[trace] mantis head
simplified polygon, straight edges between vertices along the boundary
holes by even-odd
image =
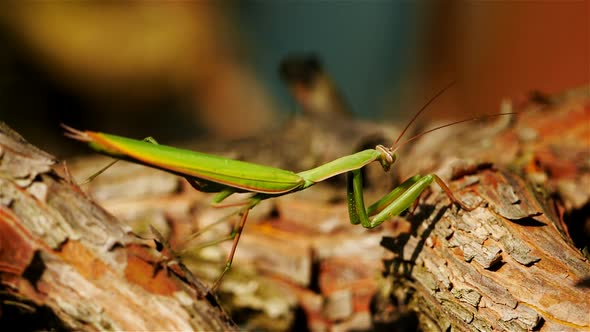
[[[388,147],[386,147],[382,145],[378,145],[374,148],[382,153],[379,159],[381,165],[386,172],[390,169],[391,165],[396,161],[396,155],[394,150]]]

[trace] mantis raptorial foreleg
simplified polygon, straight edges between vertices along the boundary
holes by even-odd
[[[439,176],[432,174],[422,176],[418,175],[411,177],[393,190],[387,195],[376,202],[367,209],[365,209],[362,188],[362,175],[360,170],[353,170],[347,174],[347,195],[350,220],[352,224],[360,224],[366,228],[374,228],[392,217],[400,214],[414,204],[421,194],[425,190],[435,181],[444,191],[453,203],[460,205],[465,211],[470,211],[477,208],[468,206],[454,196],[452,192]]]

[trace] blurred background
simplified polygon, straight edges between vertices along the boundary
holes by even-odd
[[[198,137],[228,139],[260,134],[283,123],[296,109],[277,73],[277,68],[282,58],[291,53],[311,52],[317,54],[348,100],[354,114],[360,118],[391,122],[405,120],[449,81],[458,83],[428,111],[428,116],[457,119],[472,115],[497,112],[502,98],[525,98],[533,89],[551,93],[586,84],[590,81],[590,5],[588,1],[386,1],[356,2],[348,1],[146,2],[61,1],[45,2],[7,1],[0,14],[0,118],[35,144],[60,157],[71,155],[83,147],[64,138],[59,124],[64,123],[78,128],[104,131],[140,138],[150,135],[166,143]]]

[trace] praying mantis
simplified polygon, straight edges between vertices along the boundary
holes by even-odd
[[[384,171],[388,171],[397,159],[396,151],[404,144],[425,134],[452,125],[480,118],[465,119],[431,129],[400,143],[401,139],[410,126],[432,101],[446,90],[445,88],[427,102],[414,116],[405,127],[391,147],[378,145],[373,149],[369,149],[339,158],[318,167],[297,173],[286,170],[158,144],[154,139],[137,140],[99,132],[82,131],[63,125],[66,131],[65,135],[73,139],[86,143],[92,148],[102,154],[156,168],[182,176],[197,190],[208,193],[216,193],[212,201],[216,205],[221,205],[224,200],[235,193],[252,193],[249,197],[240,203],[241,207],[238,211],[241,215],[239,222],[232,232],[233,243],[222,272],[211,288],[215,290],[226,273],[230,270],[240,237],[246,223],[249,211],[264,200],[303,190],[327,179],[343,173],[347,173],[347,202],[350,221],[353,225],[359,224],[366,228],[375,228],[392,217],[400,214],[413,205],[423,192],[434,182],[440,186],[452,202],[468,212],[477,206],[468,206],[456,197],[442,179],[435,174],[416,175],[406,180],[388,194],[366,208],[363,198],[363,187],[361,169],[370,163],[379,162]],[[491,116],[506,115],[515,113],[499,113]]]

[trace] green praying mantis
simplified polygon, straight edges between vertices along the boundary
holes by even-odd
[[[339,158],[318,167],[297,173],[286,170],[158,144],[154,139],[137,140],[99,132],[82,131],[63,125],[66,130],[66,136],[86,143],[95,150],[103,154],[171,172],[183,177],[197,190],[209,193],[216,193],[212,201],[218,205],[234,193],[252,193],[247,199],[239,204],[241,217],[231,235],[233,242],[223,270],[211,289],[216,289],[225,274],[230,270],[239,240],[250,210],[264,200],[303,190],[334,176],[347,172],[347,202],[350,222],[355,225],[360,224],[366,228],[375,228],[392,217],[400,214],[413,205],[425,189],[435,182],[441,187],[451,201],[467,211],[473,210],[477,206],[468,206],[456,197],[442,179],[435,174],[416,175],[406,180],[388,194],[366,208],[363,198],[363,189],[361,169],[372,162],[379,162],[384,171],[388,171],[397,158],[396,152],[400,146],[429,132],[463,122],[472,121],[480,118],[465,119],[431,129],[399,143],[405,132],[430,103],[446,90],[445,88],[427,102],[412,118],[390,148],[382,145]],[[507,115],[515,113],[499,113],[491,116]]]

